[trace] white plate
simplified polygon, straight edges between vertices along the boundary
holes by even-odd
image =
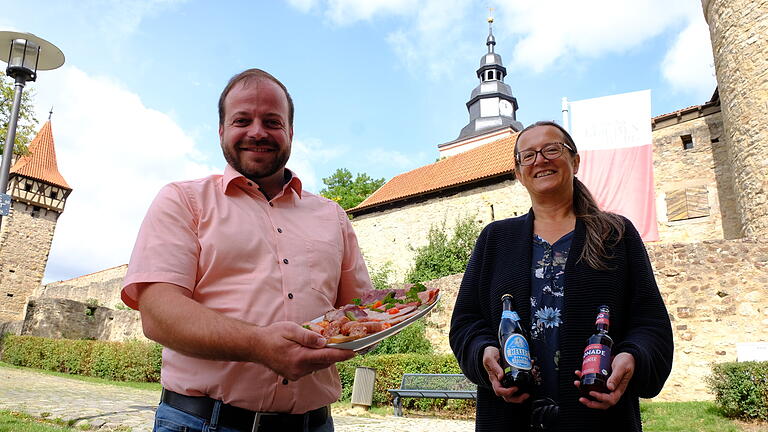
[[[440,299],[442,293],[438,293],[437,297],[431,304],[419,306],[418,312],[414,315],[399,323],[389,328],[368,336],[355,340],[347,342],[334,344],[327,344],[327,347],[360,351],[382,340],[399,332],[411,324],[431,311]],[[322,316],[312,321],[317,321],[322,320]]]

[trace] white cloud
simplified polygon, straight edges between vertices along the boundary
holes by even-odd
[[[321,140],[309,138],[310,139],[293,138],[291,155],[286,167],[294,171],[301,180],[303,188],[316,194],[322,188],[315,167],[338,157],[343,153],[340,148],[330,147],[326,146]]]
[[[221,170],[208,165],[196,147],[194,140],[167,115],[144,106],[140,98],[109,79],[90,76],[74,67],[66,67],[49,73],[35,85],[39,118],[46,118],[49,107],[54,106],[52,125],[59,170],[73,189],[64,212],[58,222],[46,273],[46,281],[78,276],[128,262],[140,223],[151,201],[161,187],[171,181],[201,177]]]
[[[708,26],[703,17],[692,20],[686,28],[678,35],[677,39],[666,55],[662,63],[662,72],[664,77],[675,90],[682,92],[688,92],[699,95],[701,100],[708,100],[717,84],[715,77],[714,64]]]
[[[663,67],[665,78],[679,90],[700,92],[702,88],[711,87],[711,70],[705,67],[689,68],[685,80],[680,75],[686,61],[702,66],[712,51],[705,46],[708,41],[701,32],[703,17],[700,0],[649,0],[641,2],[633,0],[594,0],[587,2],[575,2],[571,0],[547,0],[545,4],[525,1],[500,2],[496,5],[494,29],[498,41],[508,41],[513,54],[504,60],[508,67],[539,73],[562,62],[627,52],[667,32],[685,28],[668,54]],[[469,37],[481,23],[469,20],[478,3],[470,0],[303,0],[287,0],[291,4],[311,1],[334,25],[348,25],[358,22],[393,16],[401,17],[402,24],[386,35],[386,39],[405,66],[413,73],[428,71],[432,78],[452,74],[456,63],[470,57],[480,57],[483,42]]]
[[[344,25],[363,20],[369,20],[378,15],[405,15],[410,14],[417,10],[419,6],[419,2],[411,0],[327,0],[326,16],[333,22],[337,24]]]
[[[387,41],[405,64],[410,71],[421,73],[425,67],[432,77],[451,75],[456,63],[469,57],[479,57],[481,53],[480,48],[482,41],[473,41],[468,39],[466,35],[466,16],[471,5],[471,0],[425,0],[420,2],[417,10],[411,20],[410,24],[387,35]]]
[[[319,0],[286,0],[288,4],[301,12],[306,13],[308,12],[317,6]]]
[[[412,153],[406,154],[399,151],[376,148],[369,151],[367,155],[369,162],[379,165],[386,165],[394,167],[400,170],[410,170],[430,162],[425,152]]]
[[[597,57],[607,54],[623,52],[637,46],[662,33],[688,22],[693,13],[702,14],[699,0],[680,0],[672,2],[665,0],[650,0],[642,2],[631,0],[604,0],[588,2],[575,2],[567,0],[551,0],[546,7],[529,2],[511,2],[500,5],[498,22],[501,34],[519,39],[514,49],[514,61],[517,66],[540,72],[562,58]]]

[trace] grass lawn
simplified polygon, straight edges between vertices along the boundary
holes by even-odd
[[[66,432],[81,429],[76,429],[58,424],[54,421],[36,419],[24,414],[6,411],[0,411],[0,432]]]
[[[710,402],[641,402],[641,414],[644,431],[651,432],[699,431],[704,432],[739,432],[743,430],[738,423],[725,418],[719,413],[714,403]]]

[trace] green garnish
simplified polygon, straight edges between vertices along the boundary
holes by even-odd
[[[358,306],[362,305],[362,302],[360,298],[353,298],[352,301],[353,304]]]
[[[302,327],[306,329],[310,329],[310,326],[308,325],[303,325]]]

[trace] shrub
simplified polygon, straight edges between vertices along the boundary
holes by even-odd
[[[707,379],[707,384],[715,395],[716,403],[725,416],[730,418],[768,420],[768,362],[732,362],[713,365],[713,373]]]
[[[481,230],[481,225],[471,217],[466,217],[457,220],[450,238],[447,231],[445,221],[438,225],[433,224],[430,228],[427,238],[428,242],[425,246],[415,249],[416,253],[413,266],[406,276],[406,281],[414,283],[419,282],[424,282],[450,275],[465,272],[472,250]]]
[[[2,348],[0,359],[14,365],[81,375],[91,376],[119,381],[158,382],[160,377],[161,355],[162,347],[156,343],[140,341],[114,342],[86,340],[51,339],[32,336],[18,336],[8,335],[2,339]]]
[[[378,354],[403,354],[407,353],[420,354],[428,354],[432,353],[432,348],[431,344],[425,335],[425,324],[421,321],[417,321],[404,329],[395,335],[387,338],[380,342],[377,347],[370,352],[371,355]]]
[[[370,354],[356,357],[348,361],[337,364],[342,384],[342,400],[350,400],[356,367],[369,367],[376,370],[376,375],[373,396],[373,404],[377,406],[384,406],[391,405],[393,399],[387,389],[399,388],[404,373],[462,373],[454,357],[447,354],[406,354],[374,355]],[[404,408],[422,410],[445,409],[457,411],[474,410],[474,401],[449,401],[445,399],[426,399],[402,398]]]

